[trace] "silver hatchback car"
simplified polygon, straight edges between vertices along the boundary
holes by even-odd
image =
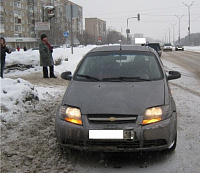
[[[155,50],[149,47],[141,46],[105,46],[94,48],[85,55],[78,65],[72,77],[71,72],[65,72],[60,76],[64,79],[71,81],[56,112],[56,120],[55,124],[57,140],[60,145],[65,147],[83,150],[110,152],[130,152],[146,150],[174,150],[176,146],[177,136],[177,115],[175,102],[174,102],[168,81],[174,79],[180,78],[181,74],[176,71],[172,71],[166,72],[163,67],[161,60]]]

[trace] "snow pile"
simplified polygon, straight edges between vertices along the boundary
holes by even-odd
[[[66,71],[70,71],[73,73],[79,61],[80,61],[84,54],[85,54],[93,48],[97,46],[95,45],[87,45],[89,46],[84,46],[74,47],[73,50],[73,54],[71,54],[71,48],[59,48],[53,49],[53,57],[55,64],[55,74],[59,75],[63,72]],[[15,70],[8,71],[6,68],[5,72],[6,73],[5,77],[14,76],[18,76],[37,71],[42,71],[42,67],[39,66],[40,57],[39,50],[33,50],[29,49],[29,50],[24,52],[24,50],[17,51],[10,54],[7,54],[6,59],[6,67],[9,67],[14,65],[18,65],[20,64],[25,66],[30,65],[34,66],[33,67],[25,71],[19,71],[19,69]]]
[[[30,50],[26,51],[20,50],[21,51],[17,51],[10,53],[12,54],[7,54],[6,59],[6,66],[11,66],[17,64],[23,64],[27,65],[38,66],[39,64],[39,51],[34,51]]]
[[[184,46],[184,49],[188,51],[199,52],[200,52],[200,46],[191,46],[193,47],[189,46]]]
[[[38,100],[38,93],[34,86],[29,82],[19,78],[14,80],[12,79],[7,78],[5,79],[0,78],[1,86],[1,99],[0,101],[1,111],[6,112],[13,109],[12,108],[15,106],[19,106],[17,105],[23,104],[28,101],[37,100]]]

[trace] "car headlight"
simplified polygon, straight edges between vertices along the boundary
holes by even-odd
[[[154,123],[155,123],[168,118],[170,116],[169,111],[170,113],[170,107],[169,105],[165,105],[165,106],[154,107],[146,109],[144,117],[142,124],[143,125]]]
[[[69,122],[80,125],[82,125],[81,113],[80,109],[72,107],[62,106],[60,108],[60,112],[59,116],[61,119],[66,121]]]

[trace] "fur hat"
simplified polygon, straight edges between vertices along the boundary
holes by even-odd
[[[42,40],[48,36],[46,34],[42,34],[41,36],[41,40]]]

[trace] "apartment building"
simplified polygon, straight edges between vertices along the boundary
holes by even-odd
[[[7,43],[13,47],[17,47],[18,44],[21,48],[25,46],[28,48],[38,47],[38,41],[39,43],[41,33],[46,33],[49,37],[52,44],[60,44],[64,43],[67,39],[63,36],[63,32],[70,31],[71,22],[67,16],[66,9],[67,5],[71,4],[75,4],[67,0],[1,0],[0,7],[0,36],[5,37]],[[55,17],[49,20],[50,24],[50,30],[41,31],[35,30],[35,26],[37,22],[42,22],[43,18],[43,11],[44,7],[49,5],[54,6],[55,8]],[[83,30],[83,24],[82,7],[77,5],[78,12],[78,16],[74,17],[72,22],[73,26],[74,34],[79,35],[77,34],[82,34]]]
[[[106,37],[106,21],[100,20],[102,19],[94,18],[85,18],[85,32],[87,33],[88,37],[88,42],[92,44],[97,44],[104,43],[104,41]]]

